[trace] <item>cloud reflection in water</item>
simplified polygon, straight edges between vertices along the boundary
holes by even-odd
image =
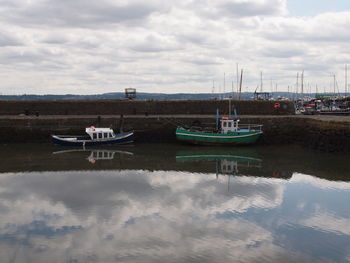
[[[326,225],[325,221],[333,218],[324,216],[322,225],[315,219],[319,214],[305,212],[309,205],[300,206],[301,199],[288,189],[304,180],[299,176],[295,182],[278,179],[237,176],[221,176],[217,179],[215,174],[209,174],[167,171],[123,170],[125,171],[108,171],[7,173],[0,175],[0,256],[6,262],[57,262],[78,260],[80,262],[155,262],[173,261],[179,262],[225,262],[235,260],[244,262],[251,261],[280,261],[287,257],[291,260],[317,261],[319,258],[305,250],[301,250],[291,241],[281,239],[279,231],[287,225],[297,227],[310,227],[317,231]],[[300,219],[289,213],[282,217],[278,213],[289,201],[295,209],[303,210]],[[320,194],[323,190],[316,183],[311,186]],[[308,183],[314,179],[310,176],[303,176]],[[339,218],[340,225],[345,224],[345,218]],[[348,232],[342,231],[343,237],[348,238]],[[349,183],[342,183],[342,187],[349,187]],[[316,211],[326,211],[327,207]],[[320,205],[312,202],[312,206]]]

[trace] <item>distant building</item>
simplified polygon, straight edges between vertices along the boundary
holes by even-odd
[[[266,92],[255,92],[254,95],[254,100],[269,100],[270,98],[270,93]]]
[[[125,97],[126,99],[130,99],[131,100],[136,98],[136,89],[134,88],[126,88],[125,91]]]

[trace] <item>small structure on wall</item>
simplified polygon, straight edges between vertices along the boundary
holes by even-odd
[[[271,98],[270,93],[266,92],[255,92],[254,95],[254,100],[269,100]]]
[[[136,89],[134,88],[126,88],[125,91],[125,97],[126,99],[130,99],[131,100],[136,98]]]

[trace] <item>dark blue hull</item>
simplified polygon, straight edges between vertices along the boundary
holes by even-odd
[[[126,133],[122,133],[118,134],[114,137],[106,140],[92,140],[86,137],[81,137],[52,135],[52,140],[55,144],[63,146],[91,146],[108,145],[112,145],[125,144],[132,143],[134,140],[134,133],[132,132],[128,132]]]

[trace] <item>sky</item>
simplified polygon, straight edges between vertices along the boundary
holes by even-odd
[[[243,91],[261,90],[261,74],[263,78],[262,90],[267,92],[276,91],[296,91],[297,75],[304,71],[304,92],[332,92],[334,88],[334,74],[336,78],[336,91],[346,91],[345,65],[350,63],[350,0],[317,1],[305,0],[185,0],[173,1],[151,0],[101,0],[97,1],[69,0],[0,0],[0,94],[91,94],[113,92],[124,92],[125,88],[134,87],[138,92],[191,93],[227,92],[237,90],[237,67],[243,70]]]

